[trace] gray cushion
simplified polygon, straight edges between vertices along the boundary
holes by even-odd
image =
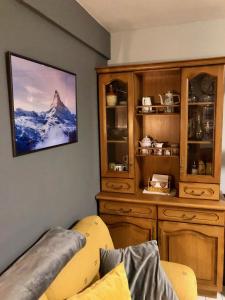
[[[57,227],[50,230],[31,248],[4,273],[0,278],[0,299],[9,300],[34,300],[39,298],[45,291],[60,271],[73,256],[77,252],[85,245],[86,241],[85,236],[78,232],[64,229],[60,227]]]
[[[160,260],[158,248],[156,241],[150,241],[138,245],[132,246],[122,249],[109,250],[101,249],[100,252],[100,273],[102,277],[122,261],[124,262],[125,268],[127,274],[131,295],[133,300],[178,300],[178,299],[163,269],[160,264]]]

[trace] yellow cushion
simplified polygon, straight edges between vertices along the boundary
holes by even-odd
[[[197,284],[196,277],[192,269],[184,265],[165,261],[161,261],[161,264],[165,271],[177,295],[179,299],[180,300],[196,300],[197,298]]]
[[[75,294],[79,292],[91,284],[96,278],[98,274],[100,262],[100,253],[99,248],[105,248],[112,249],[113,245],[108,229],[102,220],[97,216],[90,216],[83,219],[73,228],[82,233],[86,235],[86,239],[87,239],[85,247],[80,250],[68,263],[58,275],[49,287],[46,292],[47,298],[50,300],[62,300],[70,297]]]
[[[123,263],[121,263],[106,275],[84,291],[79,294],[73,296],[68,299],[69,300],[116,300],[114,299],[123,300],[131,300],[130,291],[129,292],[128,282]]]
[[[47,296],[45,295],[47,294],[43,294],[39,299],[40,300],[48,300]]]

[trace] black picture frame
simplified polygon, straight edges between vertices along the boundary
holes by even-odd
[[[11,52],[6,52],[8,82],[10,114],[12,134],[13,156],[18,156],[60,146],[78,142],[77,111],[77,74],[55,66]]]

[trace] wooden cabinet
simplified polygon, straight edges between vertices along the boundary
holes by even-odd
[[[151,195],[145,195],[139,192],[135,195],[102,192],[97,195],[100,217],[104,220],[108,227],[116,248],[124,247],[141,243],[153,239],[157,239],[159,247],[161,259],[187,265],[193,269],[196,275],[198,283],[198,290],[201,295],[215,296],[217,291],[221,291],[223,284],[224,238],[225,210],[225,205],[224,201],[212,201],[206,200],[198,201],[186,198],[170,197],[163,197]]]
[[[222,290],[223,263],[224,249],[224,227],[192,224],[178,222],[158,221],[158,240],[161,258],[165,260],[184,264],[191,267],[194,271],[196,275],[198,283],[198,289],[199,293],[211,295],[216,294],[216,292]]]
[[[181,89],[182,93],[181,110],[181,130],[180,161],[180,182],[189,182],[189,187],[184,191],[183,186],[180,187],[180,196],[202,199],[219,199],[219,188],[221,164],[221,146],[222,124],[222,118],[224,95],[224,65],[216,66],[205,66],[190,68],[182,68],[182,84]],[[218,184],[216,193],[213,185],[207,188],[207,184],[213,184]],[[195,184],[191,190],[191,183],[199,183],[199,185]]]
[[[126,193],[134,193],[140,188],[146,187],[153,174],[163,174],[172,176],[172,185],[176,190],[178,196],[187,198],[219,200],[221,157],[222,118],[224,94],[224,68],[225,58],[213,59],[130,66],[110,67],[97,69],[99,76],[99,102],[101,162],[102,191],[110,191]],[[114,90],[118,101],[113,105],[107,103],[107,96],[109,92],[109,87]],[[141,146],[140,141],[147,136],[156,142],[147,147]],[[121,180],[121,184],[112,184],[103,178],[131,179],[129,183]],[[143,100],[147,97],[152,105],[143,105]],[[155,145],[163,142],[163,148],[159,151]],[[176,95],[171,98],[167,95]]]
[[[219,58],[175,62],[121,66],[114,66],[97,69],[99,86],[99,112],[100,134],[101,174],[101,191],[97,196],[99,203],[99,213],[108,226],[116,247],[122,247],[157,238],[157,229],[161,255],[163,259],[186,264],[193,268],[197,276],[199,290],[207,295],[212,295],[221,290],[223,278],[225,204],[220,192],[222,118],[224,94],[224,73],[225,57]],[[148,194],[156,189],[148,189],[148,183],[154,187],[151,181],[153,174],[168,175],[171,180],[171,187],[174,192],[166,196],[162,195]],[[147,145],[143,142],[145,137],[151,143]]]
[[[99,75],[99,104],[100,134],[101,164],[102,190],[107,191],[130,193],[134,193],[134,184],[132,180],[134,177],[134,166],[133,143],[133,114],[134,106],[133,102],[134,96],[133,89],[133,77],[132,73],[117,73],[113,74]],[[115,102],[113,103],[109,102],[107,94],[109,93],[109,87],[115,92]],[[113,178],[121,178],[121,184],[118,184]]]
[[[143,242],[148,241],[152,239],[156,239],[156,221],[151,219],[137,218],[128,216],[110,215],[101,214],[100,216],[107,225],[109,229],[115,248],[121,248],[142,243]]]
[[[133,204],[115,201],[106,201],[102,200],[99,204],[99,208],[101,213],[100,216],[104,220],[108,227],[113,240],[114,246],[117,248],[126,247],[130,245],[138,244],[152,239],[156,239],[156,206],[151,206],[143,204],[133,203]]]

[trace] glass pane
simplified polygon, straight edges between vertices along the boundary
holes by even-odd
[[[217,78],[208,74],[204,73],[201,73],[189,81],[189,102],[214,102],[216,98],[216,88]]]
[[[188,174],[197,175],[208,175],[213,176],[213,144],[188,144],[188,171],[187,169]]]
[[[128,117],[127,94],[127,84],[119,80],[115,80],[106,86],[106,115],[107,137],[107,141],[108,167],[109,171],[123,172],[128,170]]]
[[[215,119],[215,115],[216,85],[216,78],[207,74],[203,73],[198,75],[189,81],[188,118],[188,141],[187,145],[188,149],[187,168],[187,173],[194,175],[209,175],[213,176],[214,172],[214,139]]]
[[[128,171],[128,147],[127,143],[108,143],[108,152],[109,170],[112,171],[118,171],[116,172]]]

